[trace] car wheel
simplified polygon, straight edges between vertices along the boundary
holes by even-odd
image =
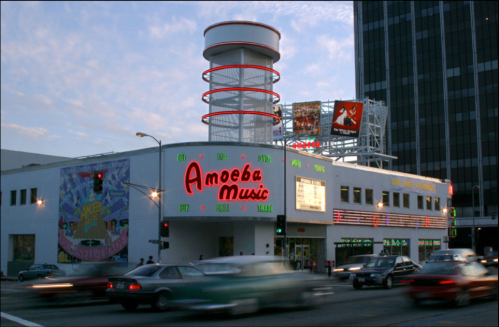
[[[383,287],[386,289],[391,289],[393,285],[393,277],[390,275],[388,275],[384,281],[383,283]]]
[[[123,308],[128,311],[133,311],[138,307],[138,303],[128,302],[124,303],[122,303]]]
[[[161,293],[160,293],[156,296],[153,304],[152,305],[153,308],[158,311],[164,311],[170,308],[169,296],[167,293],[163,292]]]
[[[22,274],[18,276],[18,278],[19,282],[23,282],[25,279],[23,275]]]
[[[354,289],[358,290],[362,289],[363,285],[363,284],[358,283],[354,283],[353,285]]]
[[[454,303],[456,307],[461,307],[469,305],[470,301],[469,291],[465,289],[462,289],[457,295],[455,299]]]
[[[231,304],[235,305],[230,309],[230,315],[234,316],[237,315],[254,313],[258,311],[259,309],[258,299],[254,298],[249,298],[251,299],[243,299],[231,301]]]

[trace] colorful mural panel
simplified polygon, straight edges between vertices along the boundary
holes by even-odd
[[[60,191],[58,231],[58,263],[67,263],[87,261],[128,261],[129,195],[129,188],[125,183],[130,181],[130,164],[129,159],[103,162],[71,167],[62,168],[60,172]],[[93,189],[93,174],[97,171],[104,173],[102,194],[96,194]]]

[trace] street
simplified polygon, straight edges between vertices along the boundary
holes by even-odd
[[[220,314],[195,314],[185,311],[171,311],[163,313],[154,312],[149,306],[141,306],[134,312],[126,312],[121,305],[110,304],[105,300],[82,301],[70,303],[66,302],[51,303],[30,299],[24,294],[23,289],[27,284],[14,281],[1,281],[1,302],[2,310],[1,326],[165,326],[235,326],[377,326],[498,326],[498,309],[497,302],[486,299],[474,300],[468,307],[456,308],[446,303],[428,302],[416,308],[404,293],[408,286],[398,285],[389,290],[377,287],[366,287],[361,290],[355,290],[346,282],[332,279],[328,282],[333,288],[334,294],[328,303],[312,310],[299,310],[292,308],[265,310],[249,316],[231,317]]]

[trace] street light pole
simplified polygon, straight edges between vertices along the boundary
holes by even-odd
[[[472,231],[472,248],[475,253],[476,253],[476,243],[475,224],[475,204],[474,200],[475,196],[474,195],[475,189],[479,189],[481,187],[477,185],[474,185],[472,191],[472,209],[473,213],[472,218],[473,216]]]
[[[161,228],[160,228],[162,220],[162,201],[161,203],[162,197],[162,182],[161,173],[162,169],[161,165],[162,159],[162,144],[160,139],[159,141],[154,137],[145,133],[143,133],[139,132],[135,134],[139,137],[145,137],[145,136],[153,138],[158,144],[159,146],[159,173],[158,190],[157,194],[158,198],[158,226],[157,224],[158,230],[158,263],[161,263]]]

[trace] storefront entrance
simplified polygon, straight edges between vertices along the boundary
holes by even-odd
[[[303,270],[308,261],[310,257],[310,249],[309,245],[295,245],[295,254],[294,259],[295,265],[297,270]]]

